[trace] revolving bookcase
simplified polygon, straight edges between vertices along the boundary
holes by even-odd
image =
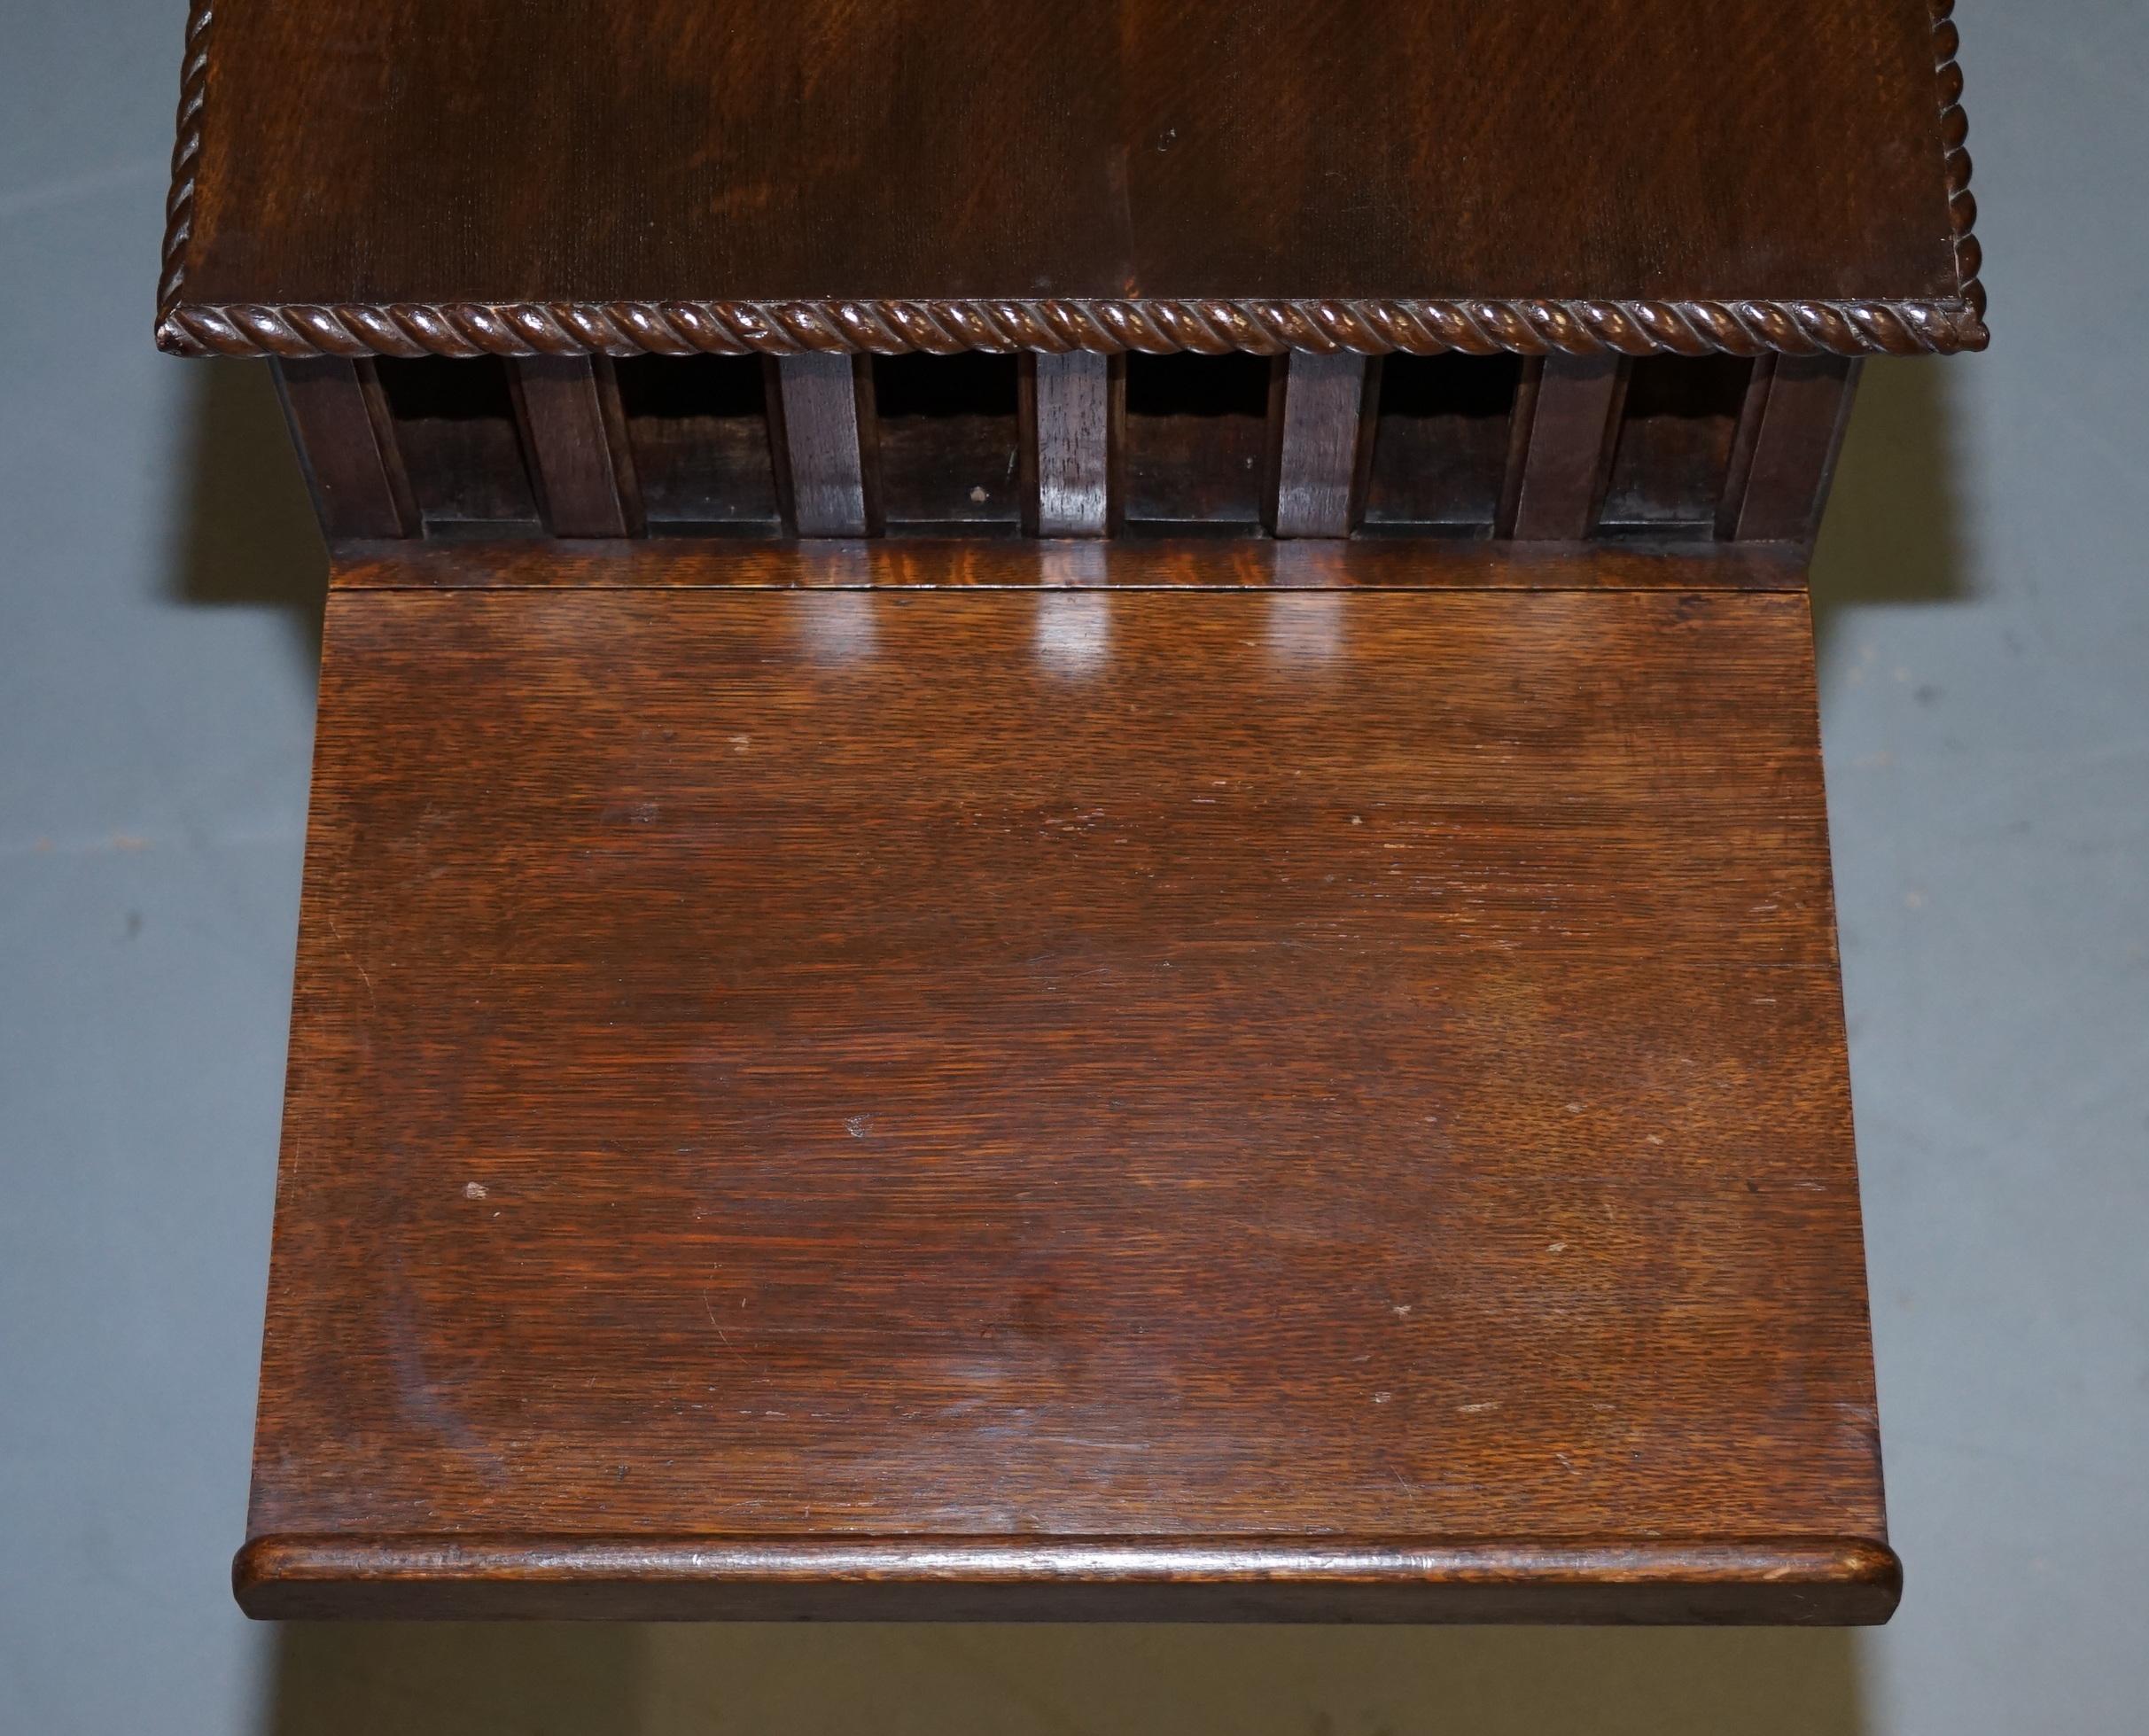
[[[1919,0],[1784,5],[1113,0],[1036,10],[944,0],[879,5],[216,0],[190,19],[157,339],[177,354],[271,359],[332,563],[243,1605],[257,1615],[1873,1622],[1892,1608],[1804,571],[1862,361],[1985,344],[1953,25]]]

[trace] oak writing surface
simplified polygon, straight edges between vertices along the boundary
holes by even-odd
[[[331,596],[253,1510],[240,1591],[256,1614],[1347,1615],[1387,1618],[1879,1620],[1891,1608],[1804,600],[1788,592],[973,593],[365,589]]]

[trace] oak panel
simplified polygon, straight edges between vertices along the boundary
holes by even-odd
[[[256,1614],[1345,1615],[1370,1619],[1878,1620],[1891,1608],[1805,603],[1789,593],[1600,591],[1319,593],[355,589],[331,598],[252,1515],[239,1586]]]
[[[1586,6],[1405,0],[1242,0],[1228,8],[1180,0],[1015,8],[990,0],[894,0],[712,8],[696,0],[219,0],[200,41],[209,57],[183,296],[190,303],[663,302],[699,298],[1044,297],[1906,298],[1958,296],[1928,0],[1845,0],[1805,6],[1606,0]]]

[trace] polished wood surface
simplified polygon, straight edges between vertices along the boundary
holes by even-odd
[[[699,0],[366,1],[218,0],[203,35],[207,64],[184,263],[184,300],[202,303],[656,302],[691,298],[1034,297],[1951,298],[1959,294],[1928,0],[1823,0],[1806,4],[1361,0],[1311,8],[1288,1],[1094,0],[1048,8],[954,0],[710,7]]]
[[[244,1604],[255,1614],[899,1615],[1847,1621],[1882,1619],[1896,1598],[1881,1498],[1805,601],[1782,590],[778,592],[714,588],[439,590],[383,558],[344,575],[331,596]]]
[[[611,362],[608,357],[540,357],[518,360],[510,373],[517,416],[545,526],[553,535],[564,538],[616,538],[642,533],[644,518],[628,433]]]
[[[1359,460],[1370,453],[1369,363],[1363,356],[1343,353],[1329,355],[1295,354],[1287,362],[1278,459],[1278,500],[1273,528],[1276,536],[1338,538],[1349,535],[1357,520],[1363,493],[1364,468]]]
[[[874,426],[870,367],[850,356],[814,354],[783,358],[777,365],[781,408],[781,444],[788,463],[789,491],[797,531],[806,536],[862,537],[878,528],[870,433]]]
[[[1518,414],[1514,439],[1522,459],[1519,488],[1509,534],[1522,541],[1583,539],[1594,533],[1617,439],[1627,369],[1622,358],[1607,354],[1547,357],[1537,371],[1526,419]]]
[[[1773,357],[1766,370],[1766,394],[1754,409],[1758,417],[1749,461],[1736,499],[1735,535],[1747,540],[1811,539],[1818,528],[1853,401],[1860,363],[1849,358],[1826,357]],[[1726,494],[1724,510],[1732,511],[1732,496]]]
[[[1124,407],[1117,404],[1124,372],[1107,356],[1079,351],[1061,354],[1041,354],[1026,359],[1030,413],[1024,419],[1034,428],[1035,506],[1026,527],[1031,533],[1053,538],[1104,536],[1112,529],[1113,450]]]
[[[323,535],[331,540],[417,537],[422,528],[418,508],[408,480],[373,360],[319,357],[277,364],[276,374],[280,397]]]

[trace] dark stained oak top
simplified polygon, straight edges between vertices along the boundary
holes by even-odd
[[[1949,349],[1983,342],[1968,226],[1953,29],[1923,0],[1083,0],[1042,7],[972,0],[711,4],[710,0],[220,1],[199,7],[191,44],[161,337],[170,347],[225,351],[1044,347],[1813,349]]]
[[[432,591],[340,588],[331,596],[252,1514],[237,1580],[254,1614],[896,1615],[1860,1621],[1892,1608],[1805,601],[1782,591],[823,592],[686,589]]]

